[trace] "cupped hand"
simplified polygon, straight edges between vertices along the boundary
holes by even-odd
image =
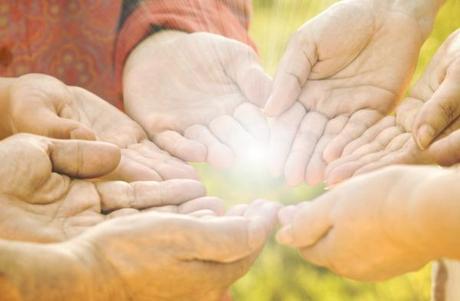
[[[424,36],[419,23],[411,14],[392,6],[385,1],[359,1],[351,0],[337,3],[321,14],[303,25],[293,36],[282,59],[274,81],[272,92],[264,111],[269,115],[278,117],[272,128],[271,144],[273,173],[279,175],[284,174],[289,185],[296,185],[306,181],[312,186],[323,180],[325,169],[328,163],[340,157],[346,145],[361,135],[371,126],[379,121],[390,111],[403,93],[415,67]]]
[[[269,135],[267,122],[259,107],[263,106],[270,91],[271,81],[259,64],[257,55],[250,47],[239,42],[209,33],[197,33],[189,34],[178,32],[166,31],[148,38],[133,51],[128,60],[124,72],[124,96],[127,113],[135,120],[141,124],[155,143],[173,155],[188,161],[207,162],[218,167],[228,167],[237,159],[246,159],[256,152],[265,150]]]
[[[279,205],[263,201],[257,201],[250,205],[237,208],[226,216],[219,217],[211,216],[193,217],[181,215],[158,213],[143,213],[113,220],[102,224],[70,242],[70,249],[74,251],[78,258],[84,258],[93,275],[106,278],[105,285],[120,283],[116,290],[120,300],[162,300],[219,301],[231,284],[246,273],[262,249],[274,226]],[[106,270],[111,272],[105,275]]]
[[[280,211],[279,217],[283,227],[279,232],[277,237],[279,242],[299,249],[302,256],[308,261],[327,268],[342,276],[363,281],[379,281],[418,269],[432,260],[441,257],[442,252],[435,246],[436,235],[431,235],[433,229],[437,229],[436,221],[423,218],[433,205],[443,199],[443,192],[439,190],[439,185],[445,185],[449,171],[431,167],[393,167],[363,176],[357,177],[336,187],[314,201],[284,208]]]
[[[405,99],[396,112],[396,117],[388,116],[369,129],[361,136],[347,145],[342,158],[330,164],[327,169],[326,181],[330,184],[334,184],[352,176],[393,164],[438,164],[447,166],[460,162],[460,155],[458,151],[460,144],[460,112],[460,91],[458,83],[460,79],[460,30],[449,37],[434,56],[426,71],[411,91],[411,96]]]
[[[5,239],[35,241],[57,241],[72,237],[105,220],[117,216],[135,213],[141,210],[173,210],[180,213],[188,213],[209,209],[219,212],[223,209],[220,201],[214,198],[203,198],[205,190],[201,183],[193,180],[180,179],[156,182],[91,181],[87,179],[103,176],[111,172],[119,165],[121,155],[119,148],[111,144],[101,142],[77,140],[59,140],[25,134],[12,136],[0,142],[0,155],[2,164],[0,170],[0,236]]]
[[[10,80],[3,104],[3,111],[4,119],[0,133],[3,138],[16,133],[30,133],[60,139],[73,139],[96,140],[112,143],[122,148],[122,158],[120,166],[111,174],[110,178],[130,181],[143,180],[158,180],[180,178],[197,178],[196,173],[192,167],[162,151],[148,139],[142,128],[123,113],[95,95],[81,88],[68,86],[53,77],[41,74],[29,74]]]

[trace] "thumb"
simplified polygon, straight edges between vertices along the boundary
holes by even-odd
[[[281,114],[293,105],[301,93],[303,85],[305,84],[311,72],[314,55],[314,51],[309,49],[305,49],[304,43],[300,36],[296,36],[290,42],[285,53],[282,58],[273,84],[273,88],[264,110],[266,114],[273,117]]]
[[[190,241],[194,242],[194,251],[190,254],[193,258],[205,261],[210,261],[224,263],[231,263],[252,256],[261,250],[269,236],[276,221],[276,217],[280,204],[259,200],[249,205],[240,215],[226,216],[203,220],[196,224],[196,227],[191,227],[188,236]]]
[[[428,150],[431,157],[434,158],[435,162],[443,166],[450,166],[460,162],[460,129],[439,140],[433,143]]]
[[[53,167],[53,171],[73,177],[80,178],[93,178],[103,176],[115,170],[119,163],[121,158],[121,154],[120,150],[117,146],[103,142],[97,142],[78,140],[53,140],[48,145],[48,153]]]
[[[319,240],[327,234],[332,227],[332,222],[329,216],[332,209],[335,203],[335,198],[329,193],[313,202],[307,202],[298,205],[295,213],[291,214],[285,214],[281,209],[280,216],[287,215],[291,216],[290,220],[282,220],[284,227],[277,233],[277,240],[283,244],[295,247],[308,247],[315,244]],[[289,206],[283,210],[287,210],[294,211]]]
[[[15,123],[17,132],[24,132],[59,139],[70,139],[93,140],[97,139],[95,133],[89,128],[77,121],[72,120],[60,117],[54,112],[46,108],[42,108],[35,110],[32,118],[24,118],[16,119]]]
[[[268,74],[263,70],[262,66],[258,63],[256,58],[254,58],[240,64],[241,68],[236,77],[236,81],[245,97],[252,103],[259,107],[259,108],[263,108],[266,103],[271,91],[272,84],[272,80]]]
[[[460,86],[458,82],[460,78],[460,63],[448,70],[445,78],[439,87],[428,102],[424,105],[416,118],[413,131],[415,134],[415,139],[421,149],[426,149],[432,142],[439,135],[456,119],[460,116]]]

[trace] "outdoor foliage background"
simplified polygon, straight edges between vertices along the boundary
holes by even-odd
[[[272,238],[251,271],[234,285],[233,294],[236,301],[309,301],[339,301],[343,300],[364,301],[425,301],[430,299],[430,265],[417,273],[413,273],[382,283],[360,283],[343,279],[323,269],[317,268],[304,262],[296,252],[275,244]],[[258,45],[263,64],[270,74],[274,74],[280,57],[291,34],[308,19],[314,16],[336,1],[330,0],[255,0],[251,33]],[[228,201],[228,205],[248,202],[257,198],[263,198],[279,201],[286,204],[312,199],[323,192],[322,187],[310,187],[304,186],[293,189],[285,187],[280,179],[271,179],[266,170],[256,170],[250,166],[240,166],[229,172],[216,171],[202,165],[198,167],[205,180],[210,194],[219,196]],[[420,61],[414,80],[419,76],[436,50],[449,34],[460,27],[460,0],[448,0],[438,16],[433,33],[423,47]]]

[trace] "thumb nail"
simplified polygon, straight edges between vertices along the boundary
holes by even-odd
[[[429,125],[426,124],[421,126],[417,132],[416,139],[417,143],[421,150],[425,150],[430,144],[434,138],[435,134],[435,130]]]

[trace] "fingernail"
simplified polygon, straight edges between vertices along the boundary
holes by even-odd
[[[435,135],[435,130],[429,125],[425,125],[427,124],[421,126],[417,132],[417,143],[420,149],[424,150],[429,146],[433,139]]]
[[[276,237],[278,242],[282,244],[288,245],[292,245],[293,244],[293,240],[292,229],[291,225],[290,225],[283,228],[278,232]]]

